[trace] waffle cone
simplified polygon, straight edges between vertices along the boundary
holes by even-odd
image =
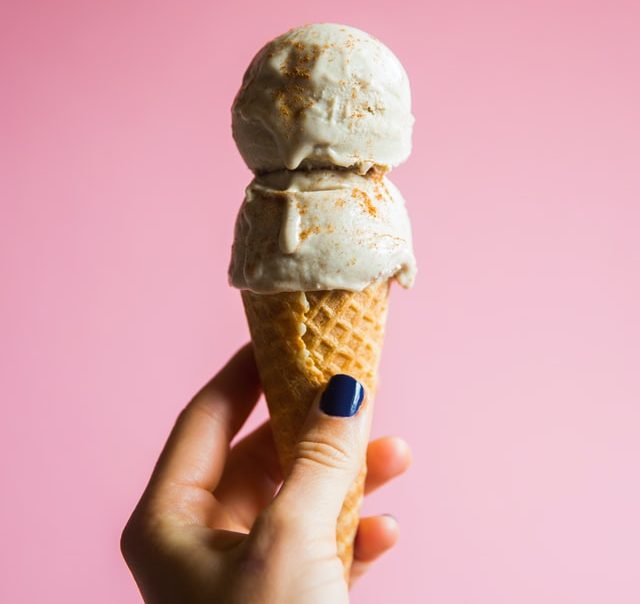
[[[263,294],[243,291],[242,296],[254,347],[255,355],[268,406],[276,445],[285,476],[289,471],[301,428],[318,393],[332,376],[339,373],[349,374],[364,384],[370,402],[375,394],[378,366],[383,340],[389,285],[387,281],[375,283],[360,293],[341,290]],[[366,468],[363,465],[345,500],[337,524],[337,551],[348,577],[353,557],[353,545],[359,519],[359,508],[363,497]]]

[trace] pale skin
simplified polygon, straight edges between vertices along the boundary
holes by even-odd
[[[147,604],[280,603],[347,603],[349,586],[336,553],[335,528],[341,504],[366,455],[368,470],[365,493],[370,493],[404,472],[410,464],[410,449],[402,439],[388,436],[368,443],[372,407],[367,398],[354,418],[329,417],[314,406],[304,429],[290,474],[278,492],[282,477],[269,424],[265,423],[230,448],[231,441],[253,409],[260,395],[260,383],[250,347],[245,345],[182,411],[157,463],[146,490],[123,531],[121,543],[123,554]],[[394,546],[398,538],[398,522],[390,515],[361,518],[356,539],[349,584],[361,577],[379,556]]]

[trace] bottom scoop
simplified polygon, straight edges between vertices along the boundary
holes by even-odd
[[[361,176],[349,171],[335,170],[315,170],[311,171],[280,171],[256,177],[248,187],[236,223],[229,277],[230,283],[237,288],[263,293],[341,289],[351,291],[361,291],[377,280],[396,278],[403,287],[411,287],[415,276],[416,266],[412,248],[411,229],[403,198],[398,190],[387,178],[376,172]]]

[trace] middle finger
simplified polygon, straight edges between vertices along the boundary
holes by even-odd
[[[367,474],[365,484],[365,494],[371,493],[391,480],[405,472],[411,464],[411,452],[407,442],[398,437],[387,436],[374,440],[369,444],[367,452]]]

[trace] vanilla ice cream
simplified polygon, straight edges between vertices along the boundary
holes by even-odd
[[[413,122],[409,82],[405,70],[394,54],[378,40],[357,29],[337,24],[313,24],[294,29],[268,43],[254,58],[247,71],[232,108],[232,131],[240,153],[251,170],[260,173],[284,169],[346,167],[363,174],[374,165],[387,169],[402,163],[411,152],[411,138]]]
[[[380,174],[373,173],[364,177],[348,171],[316,170],[312,171],[283,171],[257,177],[249,186],[237,219],[230,271],[230,283],[238,288],[263,293],[333,289],[360,291],[375,281],[394,277],[407,288],[413,283],[416,267],[412,251],[411,230],[403,199],[397,188]]]

